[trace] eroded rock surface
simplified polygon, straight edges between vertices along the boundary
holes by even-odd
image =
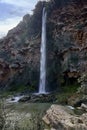
[[[78,116],[70,114],[70,113],[65,107],[58,105],[52,105],[46,113],[46,114],[43,118],[44,122],[52,128],[54,128],[56,130],[87,130],[87,113],[84,114],[80,116]]]

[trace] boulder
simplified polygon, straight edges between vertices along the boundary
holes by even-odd
[[[76,93],[72,95],[68,100],[68,104],[75,107],[80,107],[82,103],[87,104],[87,95],[82,94],[78,93]]]
[[[43,103],[50,102],[54,102],[56,99],[54,95],[55,94],[30,94],[32,95],[22,97],[19,101],[19,102],[23,102],[36,103]]]
[[[87,105],[83,103],[82,102],[81,107],[82,109],[87,112]]]
[[[30,100],[32,98],[29,96],[25,96],[23,97],[18,101],[21,102],[26,102]]]
[[[66,107],[58,105],[52,105],[46,113],[47,114],[43,117],[43,121],[52,128],[56,130],[87,130],[87,113],[80,116],[77,116],[73,114],[73,115],[69,113],[68,109],[66,109]]]

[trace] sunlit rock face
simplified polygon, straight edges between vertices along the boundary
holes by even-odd
[[[86,130],[87,128],[87,124],[86,119],[87,113],[84,114],[80,116],[77,116],[73,114],[72,113],[69,109],[65,108],[63,107],[65,106],[53,105],[47,110],[45,117],[44,115],[43,120],[47,125],[48,125],[54,129],[57,130],[61,130],[59,129],[64,130],[68,130],[66,129],[73,130],[71,129],[75,130],[79,129],[77,130],[84,130],[82,129]]]

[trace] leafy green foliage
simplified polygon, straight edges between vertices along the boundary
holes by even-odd
[[[23,71],[22,73],[17,73],[12,79],[9,84],[9,90],[12,91],[21,91],[19,92],[24,91],[30,91],[28,92],[34,91],[38,89],[39,75],[39,74],[38,70],[32,67],[26,66]]]
[[[74,84],[76,85],[71,85],[62,87],[63,91],[66,93],[75,93],[78,89],[79,88],[79,84]]]
[[[68,99],[75,93],[76,93],[79,87],[79,84],[76,84],[72,85],[62,86],[62,90],[61,91],[63,92],[56,94],[56,98],[57,98],[56,102],[64,104],[68,104]]]
[[[24,92],[34,92],[35,91],[35,87],[31,86],[26,86],[20,85],[22,86],[11,86],[11,89],[8,91],[17,93]]]

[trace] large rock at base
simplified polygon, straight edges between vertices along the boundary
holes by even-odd
[[[75,107],[80,107],[82,103],[87,104],[87,95],[82,94],[78,93],[76,93],[72,95],[68,100],[68,104]]]
[[[87,130],[87,113],[82,115],[83,116],[79,116],[79,117],[75,115],[70,114],[66,108],[62,106],[58,105],[52,105],[51,108],[50,107],[46,114],[43,118],[44,122],[52,128],[54,128],[56,130]]]

